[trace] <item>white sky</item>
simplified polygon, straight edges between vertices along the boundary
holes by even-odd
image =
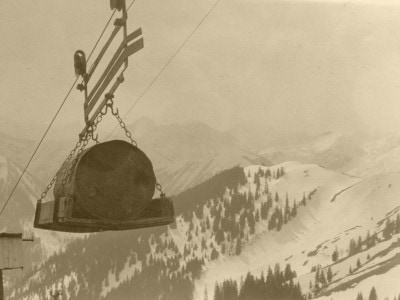
[[[343,132],[360,128],[400,131],[400,7],[396,1],[311,1],[222,0],[217,7],[130,115],[128,122],[144,116],[149,117],[159,123],[170,123],[200,120],[216,128],[226,130],[247,122],[267,130],[291,132],[299,131],[318,132],[328,130],[339,130]],[[110,14],[108,1],[56,0],[26,1],[0,1],[0,85],[2,92],[0,117],[4,120],[37,122],[43,129],[54,113],[74,78],[72,58],[74,51],[78,49],[89,51]],[[209,0],[137,0],[130,13],[129,26],[130,31],[142,26],[145,40],[145,49],[133,57],[123,85],[115,96],[122,113],[133,103],[204,15],[214,2]],[[82,122],[82,95],[75,90],[55,126],[62,129],[72,122]]]

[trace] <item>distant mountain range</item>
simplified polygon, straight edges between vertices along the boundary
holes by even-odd
[[[138,142],[139,147],[143,149],[152,160],[159,182],[164,186],[166,191],[170,193],[178,193],[207,179],[221,171],[236,166],[243,166],[255,163],[259,164],[270,165],[269,161],[261,156],[243,149],[238,142],[231,134],[218,131],[202,123],[196,122],[183,125],[159,125],[148,119],[141,119],[130,126],[134,135]]]
[[[289,138],[280,142],[273,146],[265,148],[259,151],[259,154],[268,159],[274,163],[279,163],[291,160],[307,163],[315,163],[327,168],[337,170],[342,170],[355,160],[366,153],[358,141],[350,137],[337,133],[329,132],[313,136],[307,136],[300,141],[296,139]]]

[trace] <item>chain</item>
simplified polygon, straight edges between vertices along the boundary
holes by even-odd
[[[106,104],[106,113],[108,108],[110,108],[111,112],[116,118],[120,126],[124,131],[126,136],[130,140],[131,144],[137,147],[137,142],[132,138],[132,134],[131,133],[128,129],[125,123],[122,119],[119,114],[118,109],[114,109],[112,97],[110,96]],[[163,198],[165,197],[165,192],[164,194],[163,189],[160,183],[156,182],[156,189],[160,192],[160,196]]]
[[[62,184],[64,187],[71,173],[73,168],[74,168],[77,161],[78,156],[84,151],[89,141],[89,134],[90,136],[89,132],[85,137],[82,138],[82,141],[77,142],[77,146],[80,142],[81,146],[79,147],[75,147],[71,152],[64,164],[70,161],[72,157],[71,154],[72,153],[76,153],[72,162],[69,167],[70,168],[65,169],[64,172],[62,182]],[[76,150],[78,150],[77,153],[76,152]]]
[[[90,140],[92,140],[97,144],[101,143],[98,140],[98,134],[94,135],[95,129],[96,131],[98,125],[102,120],[104,115],[106,115],[109,108],[113,116],[115,116],[120,126],[124,131],[126,136],[130,141],[133,146],[137,147],[137,142],[132,138],[132,134],[128,129],[125,123],[120,116],[118,110],[114,108],[113,95],[107,95],[108,99],[105,106],[100,112],[96,119],[88,129],[83,136],[81,136],[75,146],[70,152],[68,156],[64,162],[62,166],[69,162],[73,159],[69,167],[64,169],[62,183],[63,188],[67,182],[69,177],[77,162],[77,158],[82,154]],[[41,195],[39,201],[43,200],[56,181],[57,177],[57,173],[49,183],[44,191]],[[156,181],[156,188],[160,193],[161,197],[165,197],[162,186]]]
[[[47,186],[46,188],[42,193],[40,197],[39,201],[43,200],[46,196],[48,192],[52,187],[56,180],[57,176],[56,174]]]
[[[163,189],[160,183],[156,182],[156,187],[160,194],[161,198],[164,198],[165,196],[165,192],[164,194]]]
[[[119,125],[125,132],[126,137],[127,137],[133,146],[137,147],[137,142],[132,138],[132,134],[128,129],[126,126],[125,122],[124,122],[119,114],[118,109],[119,108],[114,108],[114,106],[113,95],[107,95],[108,99],[104,108],[105,108],[104,112],[102,109],[101,114],[105,115],[109,109],[111,110],[111,114],[116,118],[119,124]]]
[[[83,152],[88,143],[90,139],[93,139],[96,143],[100,143],[98,141],[98,136],[94,137],[93,132],[93,127],[91,127],[91,129],[84,137],[80,138],[73,149],[72,149],[62,165],[63,165],[69,162],[74,158],[74,159],[69,168],[64,170],[63,175],[62,183],[63,187],[65,185],[70,174],[77,161],[77,157]],[[42,201],[46,196],[49,190],[51,189],[55,182],[58,174],[56,174],[49,183],[44,191],[41,195],[39,201]],[[98,123],[97,121],[96,125],[96,127]]]

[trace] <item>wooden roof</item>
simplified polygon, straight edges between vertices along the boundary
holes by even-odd
[[[23,263],[22,242],[22,234],[6,233],[0,233],[0,270],[8,269],[12,269],[23,268],[24,262]]]

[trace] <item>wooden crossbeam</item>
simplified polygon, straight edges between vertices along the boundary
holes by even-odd
[[[85,114],[89,114],[97,102],[119,70],[127,58],[143,48],[144,44],[143,37],[125,48],[123,42],[121,45],[107,67],[98,81],[95,86],[89,94],[87,103],[89,104],[85,110]]]

